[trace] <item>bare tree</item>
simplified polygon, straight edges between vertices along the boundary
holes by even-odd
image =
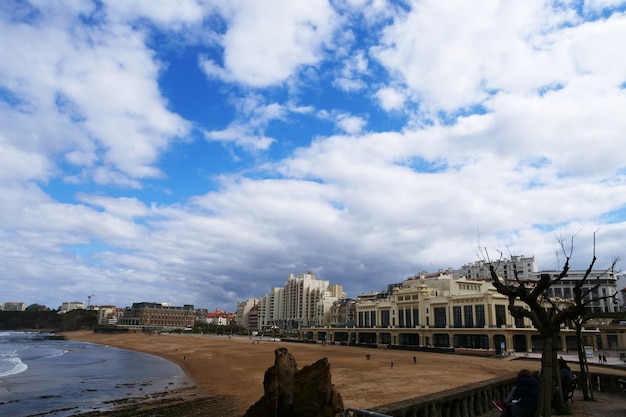
[[[546,417],[551,417],[553,407],[559,412],[566,412],[567,406],[563,399],[557,356],[561,327],[567,320],[582,325],[581,319],[586,314],[588,304],[599,299],[592,296],[593,288],[597,289],[599,283],[590,289],[585,286],[590,276],[596,261],[595,250],[595,234],[594,236],[594,253],[591,261],[582,279],[577,281],[574,288],[574,299],[568,299],[547,297],[547,290],[552,286],[558,283],[566,277],[570,268],[570,261],[573,251],[573,237],[571,242],[569,252],[565,247],[563,239],[558,239],[565,257],[565,263],[558,276],[553,277],[549,274],[541,274],[538,280],[526,281],[520,279],[518,271],[514,269],[514,279],[506,281],[497,276],[497,268],[503,257],[501,252],[498,261],[490,261],[486,249],[485,254],[487,259],[493,284],[498,292],[508,297],[508,311],[517,319],[528,318],[543,338],[543,348],[541,362],[541,394],[537,414]],[[518,299],[523,302],[525,306],[514,303]],[[579,357],[581,357],[582,348],[579,343]],[[611,268],[617,263],[615,259]]]

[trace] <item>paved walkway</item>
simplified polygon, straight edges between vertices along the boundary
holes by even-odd
[[[619,353],[615,352],[599,352],[606,357],[606,363],[600,362],[599,358],[597,353],[594,353],[594,357],[590,358],[587,358],[588,365],[592,365],[612,367],[617,367],[626,370],[626,362],[619,358]],[[562,358],[568,362],[574,363],[578,363],[578,356],[576,352],[567,352],[559,351],[557,356]],[[541,359],[541,353],[513,353],[512,358],[520,358],[527,357],[535,359]]]

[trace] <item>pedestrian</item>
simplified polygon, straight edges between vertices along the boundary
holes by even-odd
[[[391,361],[390,365],[390,369],[393,369],[394,365],[393,361]]]
[[[606,364],[607,364],[607,360],[605,355],[602,355],[603,363]]]
[[[574,376],[566,361],[562,358],[559,358],[559,371],[561,380],[562,388],[562,393],[565,404],[570,398],[571,400],[570,393],[572,390],[572,385],[574,380]]]
[[[529,370],[523,369],[520,370],[516,379],[514,387],[509,394],[503,403],[496,401],[493,402],[498,408],[502,410],[500,417],[533,417],[538,406],[540,389],[540,382]]]
[[[416,363],[416,356],[413,356],[413,361],[415,365]]]

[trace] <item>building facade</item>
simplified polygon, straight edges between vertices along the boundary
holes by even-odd
[[[258,330],[258,306],[262,300],[259,298],[252,298],[245,301],[239,302],[237,305],[236,321],[238,325],[242,326],[245,330]]]
[[[543,347],[543,339],[528,319],[514,319],[507,310],[508,298],[499,294],[490,282],[469,280],[465,278],[455,279],[451,274],[437,274],[435,278],[420,278],[412,277],[393,287],[391,292],[364,294],[355,301],[356,325],[351,328],[306,328],[301,331],[302,337],[331,342],[340,342],[360,344],[375,344],[422,347],[446,347],[487,350],[494,353],[515,351],[522,352],[540,351]],[[574,330],[564,326],[562,330],[560,345],[562,349],[575,349],[577,341]],[[584,329],[583,334],[583,343],[595,346],[598,330]]]
[[[583,295],[590,313],[619,312],[621,308],[618,296],[617,279],[613,270],[592,270],[586,280],[582,287]],[[573,292],[575,285],[585,277],[586,270],[569,270],[564,278],[551,286],[547,291],[547,295],[552,298],[556,298],[569,299],[573,298]],[[551,278],[555,278],[559,276],[562,271],[550,270],[545,270],[537,274],[533,279],[539,279],[540,274],[549,274]]]
[[[25,303],[23,302],[5,302],[4,304],[3,302],[2,310],[7,311],[25,311],[26,307]]]
[[[283,288],[276,287],[268,294],[260,300],[258,308],[258,330],[263,331],[275,327],[288,331],[310,326],[319,326],[330,321],[331,308],[334,302],[341,298],[345,298],[345,294],[341,285],[332,285],[326,280],[318,280],[313,272],[309,271],[298,275],[290,274]]]
[[[84,309],[84,302],[80,301],[70,301],[62,303],[62,304],[59,309],[60,312],[65,313],[73,310],[80,309]]]
[[[499,261],[493,262],[498,276],[504,279],[514,279],[517,272],[517,277],[522,280],[528,280],[536,278],[538,271],[538,265],[534,256],[529,257],[523,256],[513,256],[509,259],[502,259]],[[464,265],[460,268],[454,271],[454,277],[457,279],[463,277],[468,279],[479,280],[491,279],[490,266],[491,263],[486,261],[478,261],[473,263]]]
[[[143,330],[169,330],[190,328],[194,325],[195,317],[194,305],[185,305],[181,307],[171,306],[165,303],[161,303],[139,302],[141,303],[133,303],[132,307],[124,311],[123,317],[118,318],[118,327],[140,328]]]

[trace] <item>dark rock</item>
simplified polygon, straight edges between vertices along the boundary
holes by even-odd
[[[277,348],[275,352],[275,364],[266,371],[264,379],[264,394],[259,401],[249,408],[244,417],[342,417],[344,408],[342,398],[331,383],[330,365],[326,357],[298,371],[296,361],[286,348]]]

